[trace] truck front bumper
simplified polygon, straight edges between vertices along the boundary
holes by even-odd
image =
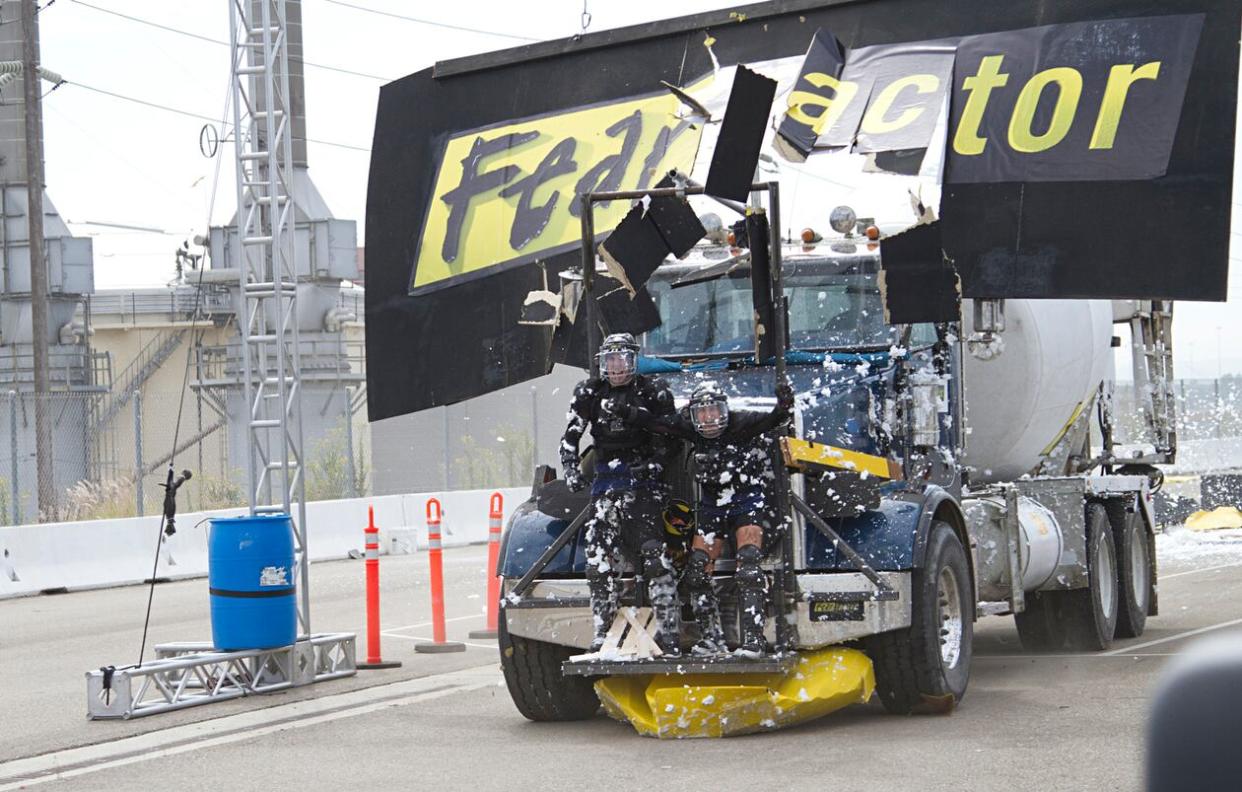
[[[871,597],[876,588],[860,573],[845,572],[823,573],[801,573],[797,575],[799,599],[795,607],[799,649],[814,649],[910,626],[911,620],[911,572],[879,572],[897,594],[896,599],[878,600]],[[508,595],[516,581],[506,580],[502,599],[503,613],[510,634],[571,647],[587,648],[594,633],[587,586],[585,579],[537,580],[523,597],[510,599]],[[773,621],[770,617],[765,631],[770,642],[776,640]]]

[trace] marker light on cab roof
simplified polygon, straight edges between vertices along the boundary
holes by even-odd
[[[848,206],[841,205],[833,209],[830,216],[830,225],[837,232],[845,235],[849,235],[855,227],[857,216],[853,209]]]

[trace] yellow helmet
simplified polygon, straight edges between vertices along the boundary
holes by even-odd
[[[667,505],[663,513],[664,530],[669,539],[680,542],[684,542],[694,530],[694,511],[688,503],[679,499],[672,499]]]

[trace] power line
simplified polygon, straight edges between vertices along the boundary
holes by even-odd
[[[164,25],[153,21],[94,5],[83,0],[70,0],[74,3],[96,11],[118,17],[133,22],[216,45],[231,46],[228,41],[214,38],[190,31]],[[389,82],[392,78],[357,71],[340,67],[317,63],[303,59],[303,65],[349,75]]]
[[[530,42],[540,41],[539,39],[520,35],[487,30],[412,17],[372,8],[357,5],[341,0],[324,0],[324,2],[369,13],[416,23],[437,27]]]
[[[126,231],[165,235],[180,235],[184,232],[170,231],[164,229],[155,227],[105,221],[95,221],[87,220],[77,221],[65,219],[66,225],[73,225],[97,227],[101,227]]]
[[[218,123],[218,119],[199,113],[181,109],[158,103],[83,84],[75,81],[65,80],[61,83],[70,85],[113,98],[183,116],[214,123]],[[306,138],[307,142],[362,152],[369,152],[371,148],[344,143],[310,138]],[[226,127],[233,125],[225,123]]]

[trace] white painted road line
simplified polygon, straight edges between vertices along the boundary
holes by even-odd
[[[1082,659],[1112,657],[1123,659],[1135,657],[1169,657],[1176,656],[1179,652],[1139,653],[1132,653],[1120,654],[1093,652],[1085,652],[1071,654],[1055,653],[1007,654],[985,655],[977,654],[973,655],[972,660],[991,660],[995,659],[1014,660],[1063,659]]]
[[[431,621],[398,627],[387,628],[383,630],[384,634],[431,626],[435,623]],[[446,622],[453,622],[484,618],[484,613],[471,615],[454,617],[445,619]]]
[[[1159,574],[1159,580],[1166,580],[1189,575],[1197,574],[1231,568],[1242,567],[1242,563],[1231,563],[1221,565],[1187,570],[1170,574]]]
[[[1106,656],[1131,654],[1136,650],[1158,645],[1191,637],[1204,633],[1242,624],[1242,618],[1240,618],[1183,632],[1157,639],[1102,653]]]
[[[493,663],[472,668],[270,707],[115,740],[0,763],[0,792],[25,788],[50,781],[71,778],[103,770],[197,750],[235,743],[283,730],[296,729],[495,685],[501,679]]]

